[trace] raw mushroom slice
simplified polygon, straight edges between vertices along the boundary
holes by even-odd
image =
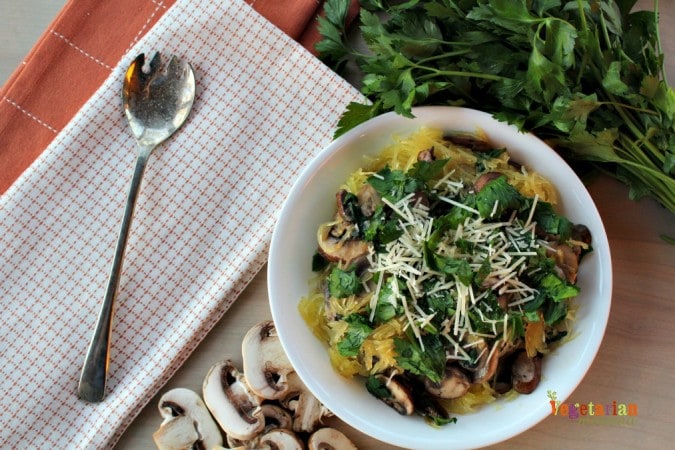
[[[283,429],[274,429],[262,435],[256,440],[256,445],[251,448],[259,449],[282,450],[304,450],[304,445],[296,435],[291,431]]]
[[[228,436],[244,441],[250,440],[263,430],[265,422],[260,405],[260,398],[250,390],[242,374],[229,359],[212,367],[204,380],[203,391],[204,402],[215,419]]]
[[[287,396],[280,400],[282,405],[293,412],[293,431],[298,432],[306,432],[310,433],[316,430],[319,426],[323,418],[332,416],[332,412],[327,409],[305,386],[294,371],[288,378],[289,388]]]
[[[194,448],[199,440],[199,435],[195,426],[190,417],[186,416],[177,416],[172,420],[162,424],[158,430],[153,433],[153,439],[156,445],[159,450],[188,450]]]
[[[158,404],[160,414],[164,420],[157,431],[152,435],[159,449],[178,448],[210,448],[223,444],[222,434],[211,416],[206,406],[198,394],[191,390],[184,388],[175,388],[162,395]]]
[[[357,448],[349,438],[345,434],[338,430],[333,428],[325,427],[314,432],[310,437],[308,441],[308,450],[357,450]]]
[[[293,419],[289,411],[278,405],[268,403],[261,406],[262,411],[265,418],[265,431],[268,431],[272,429],[283,429],[292,430],[293,423]]]
[[[279,399],[286,395],[288,388],[287,377],[293,370],[279,339],[274,325],[271,319],[260,323],[249,330],[243,339],[242,346],[244,376],[248,385],[253,392],[259,396],[269,400]]]

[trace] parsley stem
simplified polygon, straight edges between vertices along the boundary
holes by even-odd
[[[442,70],[431,67],[416,64],[412,64],[415,68],[432,73],[420,76],[417,78],[424,81],[437,76],[460,77],[484,79],[495,81],[499,81],[506,80],[506,77],[490,74],[474,72],[447,70]]]
[[[421,59],[416,63],[419,65],[425,65],[431,62],[441,59],[469,54],[471,53],[471,49],[466,49],[464,50],[460,50],[449,52],[447,52]]]
[[[635,137],[640,140],[650,153],[652,157],[656,159],[659,163],[663,164],[665,160],[665,156],[650,142],[636,124],[632,117],[628,114],[624,107],[618,102],[617,102],[613,95],[608,93],[608,96],[612,102],[614,108],[624,121],[627,126]]]

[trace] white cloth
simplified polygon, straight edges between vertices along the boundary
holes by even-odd
[[[122,60],[104,84],[49,147],[0,200],[0,448],[101,448],[113,446],[133,418],[180,366],[263,265],[277,212],[297,174],[316,152],[329,143],[340,114],[349,101],[361,99],[357,91],[241,1],[180,0]],[[188,122],[151,156],[141,188],[125,256],[116,311],[107,397],[101,404],[87,404],[77,399],[75,387],[104,293],[137,149],[123,114],[120,97],[123,74],[137,53],[158,51],[188,59],[195,69],[199,91]]]

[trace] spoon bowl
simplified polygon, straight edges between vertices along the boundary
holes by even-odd
[[[142,53],[133,61],[126,73],[122,93],[124,110],[132,132],[141,147],[145,145],[155,146],[165,140],[183,124],[190,112],[195,97],[195,80],[193,71],[188,63],[180,60],[173,56],[166,65],[162,65],[161,55],[157,52],[145,67],[145,57]]]
[[[132,132],[138,144],[138,155],[128,195],[106,292],[82,369],[78,387],[78,398],[88,402],[99,402],[104,400],[110,356],[110,348],[112,325],[115,304],[126,243],[143,174],[150,155],[156,147],[171,136],[186,120],[194,102],[196,86],[194,72],[190,64],[172,56],[165,65],[158,51],[146,66],[145,54],[138,55],[125,73],[122,95],[125,114]]]

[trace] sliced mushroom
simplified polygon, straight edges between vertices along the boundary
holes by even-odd
[[[579,265],[579,255],[569,246],[565,244],[551,244],[554,251],[553,256],[556,262],[556,264],[561,270],[566,280],[571,283],[576,283]]]
[[[276,404],[263,404],[261,407],[263,415],[265,418],[265,431],[268,431],[272,429],[283,429],[292,430],[293,424],[293,419],[289,411]]]
[[[443,379],[439,382],[434,382],[427,378],[424,381],[426,391],[433,396],[445,399],[451,399],[463,396],[468,390],[471,384],[471,383],[467,375],[460,369],[449,363],[446,367]]]
[[[539,383],[541,378],[541,357],[538,355],[530,358],[525,351],[520,351],[514,361],[511,369],[512,377],[512,384],[514,389],[518,392],[524,394],[529,394],[535,390]]]
[[[592,236],[590,231],[587,226],[581,224],[577,224],[573,227],[571,236],[573,240],[584,243],[584,244],[589,245],[592,243]]]
[[[226,438],[226,442],[228,446],[229,449],[245,449],[246,447],[246,441],[243,441],[235,438],[227,434]]]
[[[158,430],[153,433],[153,439],[156,445],[159,450],[189,450],[195,448],[206,448],[200,446],[199,442],[200,438],[195,425],[189,416],[176,416],[173,420],[163,423]]]
[[[480,192],[489,182],[494,180],[504,175],[498,172],[487,172],[480,175],[474,182],[474,192]]]
[[[271,320],[266,320],[251,328],[244,337],[242,343],[243,367],[245,379],[251,390],[257,395],[269,400],[279,399],[285,395],[288,389],[287,376],[294,370],[284,351],[276,331],[274,324]]]
[[[495,149],[487,140],[481,139],[475,135],[465,134],[456,134],[454,135],[445,136],[445,139],[455,144],[456,145],[464,147],[476,152],[484,152],[489,151]]]
[[[349,266],[358,259],[365,256],[369,253],[369,246],[365,241],[357,239],[345,238],[343,233],[335,233],[336,228],[340,228],[340,223],[330,223],[319,226],[317,237],[318,243],[318,249],[322,256],[329,261],[336,262],[342,262],[345,266]]]
[[[357,450],[357,448],[349,438],[345,434],[335,428],[325,427],[314,432],[310,437],[308,441],[308,450]]]
[[[420,161],[431,162],[435,160],[436,159],[434,153],[434,148],[433,146],[428,149],[422,151],[418,153],[417,160]]]
[[[291,431],[283,429],[275,429],[269,431],[258,438],[252,448],[260,449],[281,450],[302,450],[305,448],[301,440]]]
[[[152,436],[159,449],[176,448],[210,448],[223,443],[222,436],[218,427],[212,418],[206,406],[198,394],[191,390],[183,388],[177,388],[169,391],[161,396],[158,406],[160,414],[164,419],[160,427]]]
[[[387,377],[384,374],[374,375],[379,380],[389,393],[389,395],[385,397],[378,397],[384,402],[397,411],[400,415],[412,415],[415,411],[415,407],[413,394],[411,390],[400,376]]]
[[[474,349],[476,355],[475,360],[471,361],[460,362],[460,365],[468,370],[472,373],[472,383],[481,383],[491,378],[495,374],[498,363],[498,353],[496,348],[493,350],[483,338],[467,333],[462,340],[465,348],[470,348]]]
[[[340,189],[336,194],[336,199],[338,215],[346,222],[351,222],[355,219],[353,214],[349,207],[348,200],[349,196],[349,192],[344,189]]]
[[[293,431],[298,432],[312,432],[318,428],[321,423],[323,418],[332,416],[332,412],[327,409],[307,388],[302,382],[295,372],[289,375],[288,380],[289,388],[286,397],[280,400],[281,405],[293,412]]]
[[[366,217],[372,217],[375,212],[379,206],[383,205],[382,199],[373,186],[366,182],[358,191],[357,196],[359,204],[362,214]]]
[[[260,406],[260,398],[250,390],[242,374],[231,361],[227,360],[212,367],[206,376],[203,386],[203,394],[204,400],[209,410],[222,429],[230,436],[243,441],[247,441],[263,430],[265,422]]]

